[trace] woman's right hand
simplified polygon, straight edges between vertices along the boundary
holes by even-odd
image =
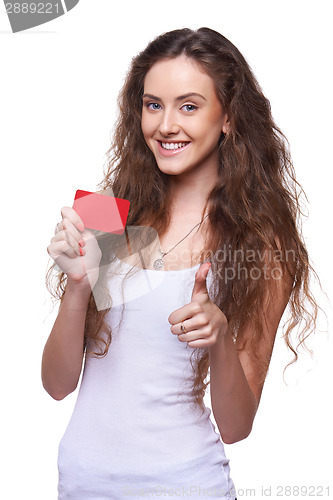
[[[82,220],[73,208],[65,206],[61,209],[62,221],[57,224],[55,230],[55,235],[51,240],[51,244],[47,247],[47,251],[62,271],[67,274],[68,284],[76,286],[93,288],[98,279],[99,273],[99,265],[101,260],[102,254],[101,250],[93,233],[84,227]]]

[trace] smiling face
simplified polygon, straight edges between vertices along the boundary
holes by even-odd
[[[183,55],[172,59],[164,59],[154,64],[147,73],[144,82],[144,88],[141,126],[145,140],[155,157],[159,169],[166,174],[175,175],[186,175],[190,173],[206,172],[215,176],[218,168],[218,141],[222,131],[226,133],[228,129],[227,117],[216,94],[213,81],[194,60]]]

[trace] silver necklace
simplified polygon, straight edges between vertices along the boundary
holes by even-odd
[[[161,258],[156,259],[153,264],[153,266],[155,270],[159,270],[164,267],[164,264],[163,257],[169,253],[185,239],[196,227],[200,225],[202,221],[206,218],[209,214],[205,214],[207,215],[202,219],[203,220],[193,227],[187,235],[183,238],[173,247],[167,252],[163,252],[160,247],[159,251],[161,254]]]

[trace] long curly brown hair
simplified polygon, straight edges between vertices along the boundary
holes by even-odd
[[[141,128],[142,99],[145,76],[154,63],[164,58],[174,58],[183,54],[197,62],[213,80],[218,98],[229,119],[230,126],[228,134],[222,133],[218,143],[219,159],[217,183],[207,197],[209,231],[201,261],[210,258],[213,280],[210,297],[226,316],[238,351],[245,348],[257,363],[264,379],[270,362],[258,358],[257,347],[263,334],[262,313],[268,282],[273,280],[276,269],[287,275],[293,283],[288,305],[290,314],[284,335],[285,342],[295,356],[287,366],[297,361],[299,345],[312,353],[303,342],[315,330],[318,307],[309,287],[311,273],[317,276],[311,265],[302,235],[300,197],[303,191],[296,179],[287,139],[273,121],[270,105],[248,64],[237,48],[221,34],[206,27],[197,30],[179,29],[162,34],[149,43],[147,47],[134,58],[118,98],[119,113],[114,128],[111,146],[107,153],[107,168],[102,182],[98,183],[102,193],[129,200],[131,205],[126,226],[154,228],[159,236],[165,234],[170,222],[170,213],[168,185],[169,176],[159,170],[152,152],[145,142]],[[96,297],[91,293],[85,324],[84,350],[94,356],[106,356],[112,340],[112,331],[106,316],[112,305],[102,309],[96,305]],[[193,349],[193,400],[203,408],[203,398],[208,385],[209,355],[206,348]],[[62,301],[66,286],[66,274],[57,272],[55,291],[51,289],[49,278],[54,266],[47,273],[46,284],[53,296]],[[101,265],[112,262],[110,240],[99,237],[103,255]],[[245,339],[243,334],[245,326],[252,325],[252,338]],[[94,347],[100,346],[99,351],[87,349],[91,342]],[[291,332],[297,332],[293,342]]]

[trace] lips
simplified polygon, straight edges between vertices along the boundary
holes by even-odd
[[[158,146],[158,150],[161,155],[165,157],[169,157],[172,156],[179,154],[181,154],[184,150],[188,148],[191,143],[190,142],[186,143],[186,145],[180,148],[174,149],[164,149],[161,144],[161,141],[157,141]],[[181,142],[186,142],[184,141],[178,141]]]

